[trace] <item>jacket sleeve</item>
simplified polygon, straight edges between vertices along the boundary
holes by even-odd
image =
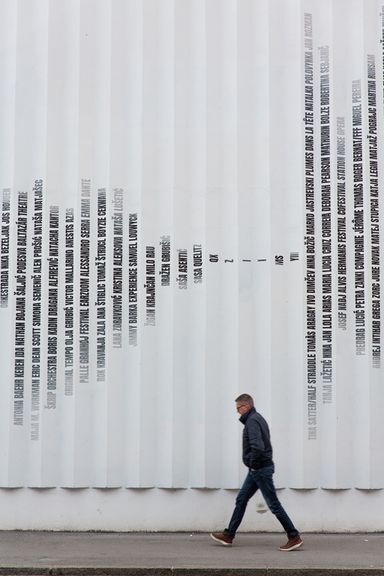
[[[250,468],[257,468],[260,462],[263,458],[265,446],[260,425],[256,420],[252,418],[247,423],[249,443],[251,448],[250,463]]]

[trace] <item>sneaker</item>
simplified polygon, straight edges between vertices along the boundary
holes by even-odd
[[[211,532],[210,537],[214,540],[225,546],[231,546],[233,541],[233,537],[227,532],[225,531],[223,532],[216,533],[212,533]]]
[[[289,538],[287,543],[286,544],[279,547],[279,550],[284,551],[289,551],[297,549],[302,546],[303,542],[300,536],[298,534],[297,536],[293,538]]]

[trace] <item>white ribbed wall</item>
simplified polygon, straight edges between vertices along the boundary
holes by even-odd
[[[245,470],[241,463],[241,432],[233,402],[238,393],[250,392],[271,426],[276,466],[276,483],[297,525],[306,530],[382,529],[384,462],[382,457],[384,392],[381,361],[382,235],[383,204],[378,192],[383,182],[383,71],[384,3],[372,0],[36,0],[1,0],[0,9],[0,147],[1,277],[0,528],[141,529],[208,529],[224,525]],[[273,517],[248,514],[243,529],[278,529]]]

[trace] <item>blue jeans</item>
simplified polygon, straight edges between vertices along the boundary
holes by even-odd
[[[250,470],[247,475],[243,484],[237,496],[235,508],[226,531],[227,531],[233,538],[243,518],[248,502],[259,488],[269,509],[274,514],[281,524],[287,534],[288,538],[295,538],[299,533],[293,524],[280,502],[276,494],[276,490],[273,482],[274,464],[257,470]]]

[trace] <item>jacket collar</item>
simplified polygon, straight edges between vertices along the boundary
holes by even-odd
[[[245,424],[250,414],[257,412],[253,406],[248,412],[240,417],[239,420],[241,423]]]

